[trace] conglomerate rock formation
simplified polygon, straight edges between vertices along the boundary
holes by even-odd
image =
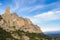
[[[10,13],[10,8],[8,7],[5,12],[4,14],[0,15],[0,40],[52,40],[51,38],[45,35],[44,35],[39,26],[33,24],[30,20],[31,19],[20,17],[15,13]],[[47,39],[47,38],[48,38],[49,39]]]
[[[9,7],[6,10],[4,14],[0,15],[0,29],[1,29],[0,32],[1,35],[0,36],[2,37],[0,38],[1,40],[7,40],[2,38],[6,38],[4,37],[5,35],[4,34],[7,34],[6,36],[8,36],[8,34],[7,33],[9,33],[10,36],[12,36],[13,38],[18,39],[20,40],[21,39],[21,40],[29,40],[29,37],[28,36],[26,36],[26,34],[24,34],[24,32],[28,32],[28,33],[42,33],[41,29],[37,26],[33,24],[30,20],[31,19],[20,17],[16,13],[10,13],[10,8]],[[19,36],[18,34],[21,34],[22,35],[22,39],[21,39],[21,36]],[[22,31],[22,34],[21,33],[18,33]],[[18,31],[19,30],[19,32]],[[25,31],[23,32],[23,31]],[[2,33],[2,34],[1,33]],[[23,34],[23,35],[22,34]],[[4,35],[4,36],[3,35]]]
[[[32,23],[30,20],[31,19],[20,17],[15,13],[10,14],[12,13],[10,13],[10,8],[8,7],[5,12],[6,13],[2,14],[0,18],[2,18],[0,21],[0,27],[9,32],[11,31],[22,30],[26,32],[28,32],[26,31],[33,33],[31,32],[36,33],[41,33],[42,32],[40,28]]]

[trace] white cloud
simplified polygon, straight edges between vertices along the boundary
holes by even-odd
[[[1,9],[0,10],[0,15],[4,13],[5,10]]]
[[[24,6],[25,5],[31,4],[36,2],[36,0],[14,0],[15,4],[15,8],[17,8],[17,9]]]
[[[60,29],[60,27],[43,27],[42,30],[44,32],[55,31],[59,31]]]
[[[19,9],[20,11],[19,7],[21,4],[20,0],[12,0],[13,2],[14,3],[10,6],[11,8],[11,12],[17,12],[15,11]]]
[[[48,22],[48,21],[52,21],[52,20],[60,20],[60,10],[58,11],[55,10],[55,11],[48,11],[49,12],[42,13],[34,16],[36,16],[30,17],[31,20],[35,24],[39,25],[44,33],[45,31],[57,31],[60,30],[60,27],[56,27],[56,25],[55,26],[52,24],[52,25],[49,25],[49,24],[46,25],[46,24],[45,24],[46,22]],[[45,23],[44,22],[45,22]],[[52,25],[53,25],[53,26]],[[53,26],[54,26],[54,27]]]
[[[44,7],[44,5],[36,5],[34,6],[30,7],[26,7],[19,9],[24,12],[25,11],[31,12]]]
[[[39,9],[44,7],[44,5],[34,5],[31,4],[33,4],[38,0],[13,0],[13,1],[15,5],[16,6],[12,7],[12,9],[13,11],[18,10],[20,10],[22,12],[31,12]],[[31,6],[28,5],[33,5]]]
[[[42,4],[33,6],[33,5],[29,7],[24,7],[20,9],[21,11],[25,12],[29,11],[27,12],[31,12],[42,8],[50,7],[48,8],[52,7],[51,8],[55,7],[53,8],[60,7],[59,3],[60,3],[60,2],[55,2],[56,3],[52,3],[48,5],[46,5]],[[42,0],[42,1],[43,1],[44,0]],[[26,3],[26,5],[27,5],[27,4]]]
[[[52,6],[52,7],[55,6],[55,7],[59,6],[59,2],[57,2],[47,5],[41,4],[37,5],[33,5],[32,4],[33,4],[38,0],[15,0],[12,2],[16,2],[14,4],[16,5],[11,9],[14,11],[18,10],[19,12],[22,11],[20,12],[25,12],[29,13],[39,9]],[[44,0],[39,0],[39,1],[43,3],[44,2],[46,1]],[[31,5],[33,6],[28,6]],[[58,5],[57,6],[57,4],[58,4]]]
[[[41,14],[39,14],[34,16],[33,18],[37,19],[35,20],[37,21],[41,20],[42,21],[47,21],[56,20],[60,20],[59,16],[60,18],[60,11],[49,11]]]

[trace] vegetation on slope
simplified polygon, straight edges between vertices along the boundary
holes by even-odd
[[[0,40],[14,40],[12,39],[16,40],[18,39],[13,38],[11,35],[11,33],[7,32],[1,28],[0,29]]]
[[[25,35],[29,37],[30,39],[31,40],[38,40],[47,39],[51,40],[52,39],[42,33],[32,33],[26,32],[19,30],[15,32],[19,33],[17,34],[21,36]]]

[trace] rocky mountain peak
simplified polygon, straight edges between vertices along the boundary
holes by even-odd
[[[42,32],[40,28],[32,23],[30,20],[31,19],[20,17],[15,13],[10,14],[12,13],[10,13],[10,8],[8,7],[5,12],[5,13],[0,16],[1,19],[2,17],[2,21],[0,18],[0,27],[9,32],[13,31],[11,32],[18,30],[24,30],[22,31],[33,33],[31,32],[36,33],[41,33]]]
[[[4,15],[9,17],[10,13],[10,7],[7,7],[5,12]]]

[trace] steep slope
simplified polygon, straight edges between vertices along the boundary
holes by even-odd
[[[31,19],[20,17],[18,17],[18,15],[16,13],[10,14],[10,8],[7,8],[4,14],[0,16],[2,16],[1,24],[2,23],[0,26],[4,29],[8,31],[14,31],[19,30],[19,29],[24,31],[27,32],[27,31],[31,33],[33,32],[36,33],[41,33],[42,32],[40,28],[32,23],[30,20]],[[3,25],[2,26],[2,24],[3,24]]]
[[[0,40],[38,40],[43,39],[43,40],[49,37],[47,37],[47,36],[43,34],[40,28],[32,23],[30,20],[31,19],[21,17],[17,17],[19,16],[15,13],[10,14],[10,8],[8,7],[5,12],[4,14],[0,15]]]
[[[52,39],[42,33],[32,33],[26,32],[19,30],[15,31],[12,33],[6,31],[1,28],[0,29],[0,40],[44,40],[49,39],[50,40]]]

